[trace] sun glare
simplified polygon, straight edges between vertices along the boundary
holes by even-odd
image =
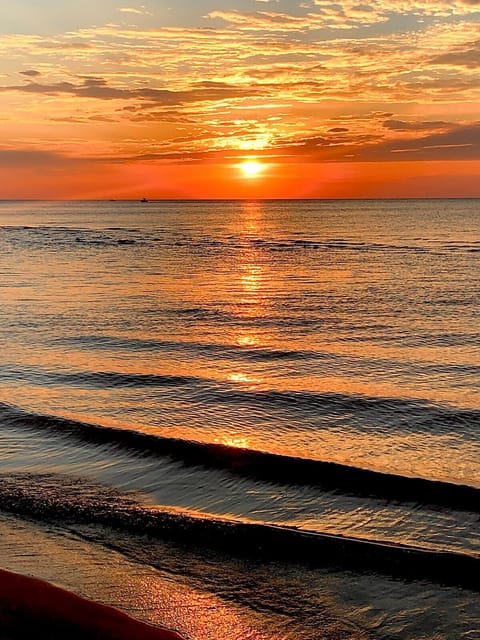
[[[248,160],[243,162],[240,166],[243,173],[245,177],[249,177],[250,178],[258,176],[263,170],[264,166],[260,163],[254,160]]]

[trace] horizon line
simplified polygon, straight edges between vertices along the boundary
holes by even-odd
[[[167,202],[243,202],[248,201],[252,202],[299,201],[312,202],[317,201],[401,201],[410,200],[414,201],[419,200],[476,200],[480,199],[480,195],[474,196],[404,196],[400,197],[396,196],[384,197],[334,197],[324,198],[320,197],[308,198],[290,198],[286,197],[258,198],[246,198],[242,197],[234,198],[143,198],[138,197],[134,198],[0,198],[0,203],[11,202],[136,202],[144,204]]]

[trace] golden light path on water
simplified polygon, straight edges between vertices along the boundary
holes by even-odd
[[[471,388],[429,382],[407,374],[411,363],[433,367],[447,359],[453,367],[476,357],[475,349],[386,341],[344,339],[322,317],[330,313],[328,300],[335,300],[339,311],[348,299],[362,295],[362,288],[373,282],[378,291],[392,286],[384,258],[375,260],[365,251],[355,263],[346,250],[308,249],[311,238],[321,239],[337,233],[342,239],[352,232],[341,218],[316,218],[295,210],[299,205],[250,201],[239,203],[226,215],[210,214],[208,205],[202,213],[173,219],[149,217],[148,222],[153,228],[167,220],[177,236],[190,234],[198,248],[188,239],[176,257],[167,241],[166,249],[156,244],[140,253],[137,248],[95,249],[87,261],[87,246],[79,241],[69,254],[57,253],[34,254],[31,263],[17,263],[29,288],[5,288],[5,300],[11,305],[26,305],[31,298],[46,317],[56,319],[49,327],[54,330],[63,317],[84,318],[86,335],[100,318],[110,318],[116,306],[125,315],[140,313],[148,300],[148,321],[134,325],[134,341],[172,341],[174,352],[162,347],[146,352],[133,349],[94,349],[74,342],[53,348],[38,331],[27,335],[34,348],[26,349],[15,339],[5,343],[4,360],[47,371],[69,369],[73,372],[117,372],[121,375],[184,376],[219,387],[224,398],[237,391],[264,399],[270,394],[341,394],[374,398],[409,399],[474,407],[479,403]],[[316,415],[284,414],[282,408],[262,402],[251,411],[228,403],[207,402],[201,406],[172,399],[172,409],[182,414],[182,420],[170,421],[168,411],[159,411],[158,404],[166,396],[106,387],[94,391],[87,386],[36,384],[20,386],[13,381],[7,395],[14,404],[103,424],[123,426],[181,438],[233,442],[278,453],[312,457],[383,470],[402,472],[406,464],[412,473],[448,478],[456,468],[459,481],[468,476],[472,465],[471,452],[458,458],[455,432],[437,435],[433,443],[427,433],[412,431],[389,432],[381,417],[377,428],[355,428],[354,419],[337,430],[331,422],[316,428]],[[183,326],[181,321],[169,325],[162,315],[164,307],[174,307],[180,299],[184,308],[209,312],[205,319]],[[132,330],[102,324],[101,332],[130,340]],[[282,314],[301,321],[306,313],[313,324],[284,326]],[[354,326],[370,310],[363,308],[341,321]],[[363,228],[356,232],[361,248],[368,239]],[[127,266],[117,278],[120,255]],[[145,411],[131,411],[138,398]],[[382,374],[386,366],[395,367],[390,377]],[[205,233],[204,217],[214,230]],[[282,431],[282,438],[272,437],[278,426]],[[217,244],[205,244],[212,234]],[[217,256],[211,247],[224,247]],[[92,281],[92,268],[98,277]]]

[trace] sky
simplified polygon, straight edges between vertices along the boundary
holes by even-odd
[[[398,197],[480,197],[480,0],[144,0],[142,5],[131,0],[0,0],[0,198],[119,198],[375,198]]]

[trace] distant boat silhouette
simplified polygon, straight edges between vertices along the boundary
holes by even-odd
[[[140,202],[145,203],[149,202],[148,201],[145,197],[141,199]]]

